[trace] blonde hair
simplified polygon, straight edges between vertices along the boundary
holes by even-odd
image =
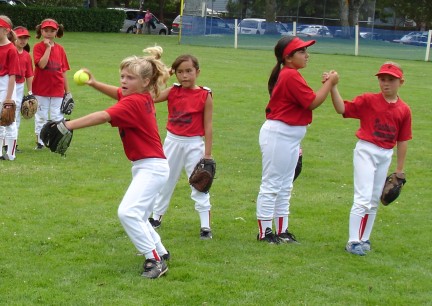
[[[14,31],[12,30],[13,26],[11,19],[5,15],[0,15],[0,18],[9,24],[11,29],[8,34],[7,37],[9,41],[15,44],[17,37]]]
[[[36,26],[35,31],[36,29],[36,36],[34,36],[38,39],[42,36],[41,31],[42,30],[41,27],[42,23],[46,21],[51,21],[57,24],[58,25],[57,34],[56,32],[56,37],[60,38],[63,37],[64,33],[64,27],[63,25],[58,23],[56,20],[49,18],[42,20],[42,22]]]
[[[150,91],[155,97],[159,96],[161,89],[165,87],[166,83],[169,78],[169,74],[164,63],[160,60],[163,50],[160,46],[155,46],[144,49],[143,51],[151,54],[152,55],[139,57],[135,56],[131,56],[124,59],[120,64],[120,70],[126,70],[131,73],[137,76],[142,80],[149,79],[148,91]]]

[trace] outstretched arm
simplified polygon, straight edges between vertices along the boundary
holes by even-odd
[[[309,107],[310,110],[313,110],[320,106],[326,99],[332,87],[336,85],[339,81],[339,77],[336,71],[331,71],[328,75],[326,80],[322,85],[320,89],[316,92],[316,96],[314,100],[310,106]]]
[[[168,96],[169,93],[172,87],[164,89],[161,93],[160,93],[158,97],[155,97],[154,102],[157,103],[162,102],[167,100]]]
[[[338,90],[336,85],[332,87],[331,92],[331,96],[334,108],[338,114],[344,114],[345,110],[345,105],[343,99],[340,94]]]
[[[83,128],[102,124],[110,121],[111,119],[109,114],[105,111],[98,111],[100,112],[95,112],[80,118],[68,121],[65,121],[65,126],[70,130],[80,129]]]
[[[89,80],[85,83],[88,85],[92,87],[106,95],[116,100],[118,99],[118,97],[117,93],[118,87],[100,82],[96,80],[90,70],[86,69],[87,68],[82,68],[82,70],[86,72],[89,76]]]

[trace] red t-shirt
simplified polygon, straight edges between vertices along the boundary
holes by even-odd
[[[205,105],[208,95],[211,94],[211,89],[204,87],[200,87],[196,89],[185,88],[178,84],[174,84],[168,95],[167,102],[168,100],[168,115],[167,130],[172,133],[179,136],[185,136],[189,137],[196,136],[205,136],[204,123],[204,113]]]
[[[384,98],[381,93],[367,93],[357,97],[351,102],[345,100],[345,111],[342,117],[360,119],[360,127],[355,134],[359,139],[367,141],[386,149],[391,149],[396,145],[397,141],[406,141],[412,139],[412,124],[411,111],[408,105],[399,98],[396,103],[388,103]]]
[[[16,78],[16,83],[24,83],[26,79],[33,76],[34,75],[33,70],[32,60],[30,54],[26,51],[24,49],[22,53],[18,53],[21,71],[19,76],[18,74]]]
[[[0,46],[0,76],[11,75],[16,75],[16,76],[20,74],[20,70],[18,52],[14,44],[10,43],[8,43],[8,44]]]
[[[35,68],[34,77],[32,87],[33,94],[46,97],[64,97],[64,83],[63,72],[70,70],[66,54],[62,46],[56,43],[51,47],[51,51],[47,65],[44,69],[39,68],[38,64],[46,49],[45,45],[42,40],[34,46],[33,53]]]
[[[147,158],[165,158],[158,130],[154,102],[150,94],[146,93],[142,94],[133,94],[126,96],[122,96],[120,87],[118,90],[118,102],[106,110],[111,118],[110,124],[114,127],[118,127],[120,136],[122,141],[125,153],[129,160],[135,161]]]
[[[316,96],[315,92],[308,86],[306,82],[297,69],[285,67],[281,69],[281,70],[276,84],[272,92],[269,103],[266,108],[266,118],[268,119],[281,121],[289,125],[298,126],[304,126],[310,124],[312,121],[312,111],[308,109],[314,100]]]

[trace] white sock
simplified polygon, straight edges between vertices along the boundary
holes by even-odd
[[[285,232],[288,228],[288,216],[281,216],[283,217],[278,217],[274,218],[275,230],[275,234],[279,235],[280,234]]]
[[[349,224],[349,242],[359,242],[360,240],[360,233],[361,225],[363,217],[350,213]]]
[[[205,227],[210,228],[210,211],[207,211],[203,212],[199,212],[200,222],[201,224],[201,228]]]
[[[364,231],[362,236],[360,236],[361,241],[366,241],[370,239],[370,237],[373,227],[376,216],[376,214],[369,214],[364,227]]]
[[[272,230],[272,220],[260,220],[258,219],[259,234],[259,238],[261,239],[265,237],[265,232],[266,228],[271,228]]]

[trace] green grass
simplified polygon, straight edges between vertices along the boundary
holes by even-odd
[[[117,208],[130,181],[130,164],[124,155],[117,131],[108,124],[76,131],[66,158],[46,151],[34,151],[33,120],[23,120],[18,145],[23,151],[14,162],[0,162],[2,189],[0,199],[0,304],[5,305],[430,305],[430,289],[432,285],[430,201],[431,197],[429,172],[432,166],[430,127],[432,119],[429,102],[432,88],[430,62],[398,60],[405,70],[406,82],[399,94],[412,107],[414,140],[410,141],[406,165],[407,183],[397,203],[380,209],[372,237],[373,251],[365,257],[352,256],[343,250],[348,234],[348,217],[352,199],[352,153],[356,140],[354,134],[359,122],[343,119],[335,113],[330,100],[314,112],[314,120],[303,142],[304,156],[303,172],[295,184],[289,228],[300,239],[301,245],[269,245],[256,242],[255,202],[260,183],[261,159],[258,143],[258,132],[264,120],[264,109],[268,99],[266,82],[275,61],[271,50],[249,50],[178,45],[176,37],[136,36],[120,34],[67,33],[59,42],[66,48],[72,69],[69,78],[76,105],[72,118],[103,109],[115,103],[89,87],[72,85],[73,73],[81,67],[90,68],[98,80],[118,85],[118,68],[120,60],[129,55],[140,55],[143,48],[156,43],[164,48],[163,60],[169,65],[180,53],[192,53],[200,59],[202,71],[198,82],[214,90],[214,156],[218,164],[217,177],[211,190],[213,241],[199,241],[199,218],[189,197],[190,190],[185,177],[178,183],[170,208],[159,232],[172,257],[167,276],[153,282],[139,277],[143,258],[135,255],[136,251],[117,220]],[[312,87],[318,89],[322,71],[336,69],[341,77],[339,88],[343,98],[350,99],[363,92],[379,90],[374,74],[385,59],[312,53],[308,67],[301,72]],[[157,109],[162,139],[165,135],[166,105],[158,104]]]

